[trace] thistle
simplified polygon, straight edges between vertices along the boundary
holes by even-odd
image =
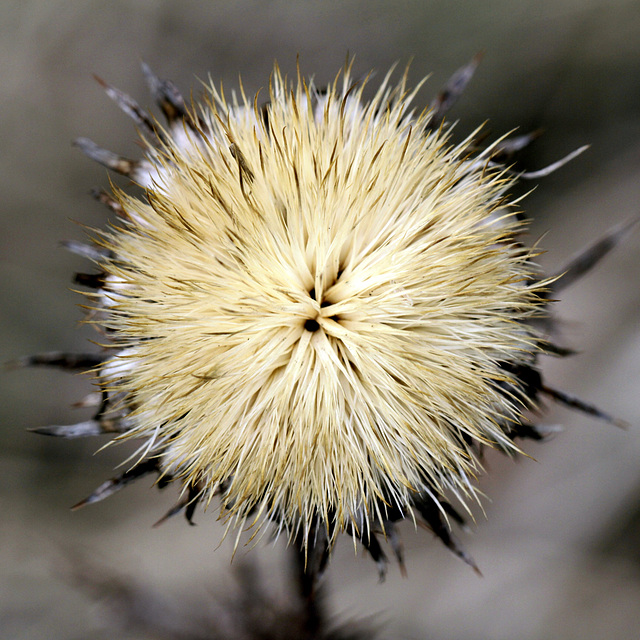
[[[152,92],[168,123],[162,126],[127,95],[101,81],[108,95],[137,123],[145,153],[143,160],[124,159],[83,138],[76,142],[86,154],[141,187],[95,194],[118,218],[112,229],[94,232],[91,244],[67,242],[65,246],[95,262],[96,273],[76,275],[76,283],[88,287],[88,321],[98,325],[104,345],[96,354],[43,354],[24,361],[92,371],[100,394],[95,418],[75,425],[42,427],[39,432],[64,437],[113,434],[115,442],[136,439],[142,444],[123,474],[105,483],[78,506],[101,500],[144,474],[157,473],[159,487],[175,481],[183,488],[180,501],[165,517],[184,511],[190,522],[197,505],[215,501],[229,526],[258,533],[269,522],[300,549],[310,588],[327,564],[335,537],[344,532],[362,543],[384,573],[386,558],[380,540],[385,537],[402,566],[402,549],[395,524],[406,517],[425,524],[457,555],[476,568],[449,528],[478,496],[474,481],[485,445],[518,454],[517,438],[543,439],[545,430],[530,423],[542,394],[615,423],[599,410],[543,383],[539,368],[540,355],[570,353],[550,339],[550,296],[592,266],[625,233],[629,225],[617,228],[555,275],[544,276],[535,264],[536,251],[525,242],[526,225],[509,190],[517,177],[504,161],[532,137],[504,138],[481,149],[477,132],[455,144],[443,117],[476,68],[476,60],[461,70],[428,109],[414,107],[417,89],[408,90],[406,73],[396,86],[388,74],[371,100],[364,99],[369,80],[355,81],[348,65],[325,90],[299,76],[291,82],[275,68],[265,97],[231,96],[209,84],[201,101],[188,106],[173,85],[143,67]],[[533,179],[557,167],[519,176]]]

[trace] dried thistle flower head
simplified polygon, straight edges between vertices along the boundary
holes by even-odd
[[[514,438],[543,436],[524,418],[541,392],[594,413],[598,411],[542,384],[535,361],[549,347],[540,318],[551,282],[542,278],[532,262],[533,253],[522,241],[523,224],[507,193],[514,177],[499,164],[499,156],[522,143],[503,140],[478,152],[473,136],[455,145],[442,122],[443,113],[469,78],[475,62],[460,71],[432,107],[421,111],[413,106],[416,90],[406,91],[406,74],[396,87],[387,76],[371,100],[364,100],[365,82],[354,82],[348,66],[325,91],[299,77],[291,83],[275,68],[266,105],[244,95],[229,100],[212,84],[201,103],[188,108],[173,85],[143,69],[169,124],[163,128],[128,96],[105,84],[106,91],[139,126],[147,154],[142,162],[123,159],[82,138],[77,143],[89,156],[142,185],[142,193],[97,194],[120,218],[111,230],[99,233],[93,245],[66,244],[99,265],[98,275],[77,275],[78,283],[90,286],[91,319],[105,332],[105,351],[95,356],[40,356],[30,362],[94,369],[102,399],[95,419],[78,425],[41,428],[42,432],[66,437],[116,432],[116,440],[140,439],[142,444],[130,470],[105,484],[81,504],[99,500],[141,475],[157,471],[162,485],[174,479],[184,487],[183,498],[169,515],[185,508],[190,520],[196,505],[217,496],[230,523],[256,529],[272,521],[307,553],[310,573],[322,571],[335,536],[344,531],[361,540],[382,568],[385,558],[375,533],[383,532],[402,561],[394,523],[415,513],[459,556],[474,565],[450,532],[447,518],[460,519],[447,500],[453,496],[462,506],[474,499],[479,450],[484,444],[515,452]],[[565,279],[584,269],[584,261],[569,267]]]

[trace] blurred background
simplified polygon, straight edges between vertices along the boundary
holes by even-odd
[[[640,9],[636,0],[278,1],[214,2],[3,0],[0,10],[0,361],[49,350],[84,351],[96,334],[80,324],[82,297],[70,290],[71,275],[87,265],[58,246],[61,239],[83,239],[83,225],[103,226],[106,212],[87,195],[91,187],[109,185],[106,171],[83,157],[70,141],[84,135],[114,151],[136,158],[134,127],[91,78],[93,72],[151,107],[139,61],[196,96],[207,76],[231,89],[241,76],[248,94],[265,87],[275,58],[283,70],[293,74],[298,53],[302,72],[320,85],[331,80],[350,52],[358,74],[376,69],[379,79],[394,62],[411,62],[411,82],[433,74],[417,99],[427,104],[451,74],[480,50],[486,55],[474,79],[452,113],[458,139],[483,122],[494,137],[517,127],[524,133],[541,127],[545,132],[521,157],[521,168],[536,170],[588,142],[589,151],[537,185],[522,206],[533,219],[532,238],[543,237],[541,262],[550,272],[612,225],[640,213]],[[385,583],[378,584],[375,566],[346,540],[338,546],[327,576],[327,604],[337,622],[363,618],[379,629],[379,637],[441,640],[638,639],[640,632],[640,232],[638,228],[597,270],[564,294],[558,312],[562,339],[581,353],[569,359],[544,362],[548,383],[591,401],[631,423],[627,432],[551,405],[542,420],[565,427],[550,443],[524,445],[531,458],[512,460],[489,454],[481,486],[487,497],[469,533],[459,534],[483,573],[481,578],[451,555],[427,532],[403,526],[408,578],[392,564]],[[173,488],[158,493],[148,478],[103,503],[72,513],[68,508],[113,474],[126,452],[121,446],[94,454],[103,443],[96,440],[66,441],[29,434],[26,427],[84,421],[91,413],[71,406],[92,389],[86,378],[44,369],[0,372],[0,637],[13,639],[168,638],[179,620],[216,615],[221,624],[231,608],[218,604],[238,591],[238,566],[254,568],[276,606],[287,601],[284,542],[261,541],[250,551],[242,546],[230,566],[232,541],[223,541],[215,509],[196,515],[198,527],[187,527],[180,517],[155,530],[151,526],[178,498]],[[156,620],[164,630],[153,633],[130,622],[136,616]]]

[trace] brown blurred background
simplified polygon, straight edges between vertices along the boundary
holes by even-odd
[[[543,127],[545,134],[522,155],[522,167],[537,169],[587,142],[593,146],[585,155],[543,181],[524,203],[536,238],[544,234],[542,262],[550,271],[610,226],[640,213],[640,7],[637,0],[278,1],[212,2],[5,0],[0,4],[0,360],[55,349],[83,351],[94,334],[79,324],[82,298],[68,289],[71,275],[87,265],[57,246],[60,239],[82,239],[83,225],[103,225],[105,211],[88,196],[90,187],[108,184],[106,172],[83,157],[69,142],[82,135],[125,155],[136,155],[134,127],[91,78],[93,72],[150,106],[139,63],[146,60],[160,76],[173,79],[186,95],[208,76],[233,88],[240,73],[249,94],[265,86],[274,58],[288,72],[294,71],[298,53],[303,74],[314,74],[318,85],[331,80],[349,52],[356,55],[356,72],[377,69],[379,79],[393,62],[412,59],[411,80],[433,74],[419,98],[427,103],[454,70],[481,50],[486,53],[479,71],[450,117],[461,120],[455,134],[461,137],[486,120],[494,136],[519,126],[522,132]],[[602,406],[632,423],[627,432],[551,406],[543,421],[566,427],[550,444],[525,446],[532,458],[513,461],[490,454],[481,487],[489,496],[470,533],[461,536],[485,575],[481,579],[423,531],[404,526],[408,579],[392,565],[386,582],[378,585],[374,565],[345,542],[338,547],[328,577],[329,604],[337,620],[368,617],[381,626],[380,637],[443,640],[640,639],[640,229],[596,271],[565,294],[560,306],[563,339],[582,352],[569,360],[545,362],[549,382]],[[158,594],[148,606],[169,617],[172,608],[195,615],[234,584],[229,569],[230,543],[217,547],[223,535],[214,510],[197,516],[198,528],[175,520],[156,530],[150,527],[177,497],[171,488],[159,494],[148,479],[101,504],[71,514],[68,508],[111,475],[125,453],[120,447],[92,455],[102,442],[57,440],[26,433],[26,427],[82,421],[89,414],[69,406],[91,389],[87,379],[48,370],[0,372],[0,637],[20,639],[147,638],[132,629],[113,632],[114,613],[73,583],[71,568],[81,562],[127,578],[138,592]],[[277,592],[283,559],[283,541],[237,552],[240,560],[258,564],[268,588]]]

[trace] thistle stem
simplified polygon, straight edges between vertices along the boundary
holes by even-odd
[[[307,552],[296,545],[291,547],[295,557],[295,577],[301,599],[302,608],[302,632],[305,634],[301,637],[312,639],[317,637],[322,625],[324,613],[320,604],[321,595],[319,594],[318,575],[308,564]]]

